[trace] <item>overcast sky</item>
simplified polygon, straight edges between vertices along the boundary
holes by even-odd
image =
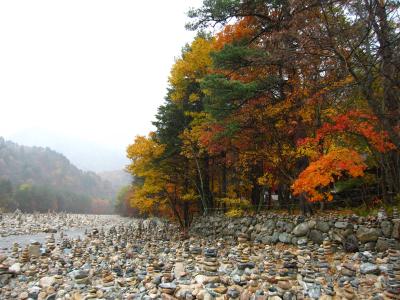
[[[137,134],[145,134],[152,129],[151,123],[157,108],[162,102],[166,91],[168,74],[176,56],[180,54],[181,47],[192,39],[195,33],[185,31],[184,25],[187,20],[186,13],[189,7],[198,7],[202,0],[159,0],[151,1],[99,0],[31,1],[10,0],[0,2],[0,136],[11,137],[19,132],[34,129],[51,131],[62,136],[71,136],[103,145],[124,149]]]

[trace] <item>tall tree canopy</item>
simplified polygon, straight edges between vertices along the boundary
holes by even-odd
[[[277,192],[281,207],[288,207],[298,203],[304,212],[310,211],[310,201],[331,201],[335,182],[353,177],[361,178],[362,184],[375,186],[375,195],[390,203],[400,192],[400,111],[399,2],[372,0],[365,1],[349,0],[327,1],[315,0],[275,1],[204,0],[202,6],[189,12],[190,22],[187,27],[200,32],[191,44],[186,46],[172,68],[168,94],[156,117],[156,130],[150,141],[164,150],[158,156],[150,159],[151,163],[163,168],[161,177],[176,178],[174,189],[193,195],[190,204],[195,211],[210,212],[216,207],[249,201],[253,207],[270,206],[271,192]],[[133,167],[139,158],[130,155]],[[144,174],[144,188],[151,176]],[[160,188],[167,189],[169,182],[160,183]],[[130,167],[132,174],[141,176]]]

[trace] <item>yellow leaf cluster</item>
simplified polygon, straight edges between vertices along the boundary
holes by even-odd
[[[190,46],[190,50],[184,53],[181,58],[177,60],[172,68],[169,80],[170,85],[174,88],[171,97],[173,101],[180,102],[187,98],[192,102],[198,101],[200,97],[198,94],[194,93],[187,95],[188,88],[189,84],[196,82],[202,78],[208,73],[210,68],[211,68],[212,62],[210,55],[212,48],[212,40],[209,40],[199,37],[194,40]]]

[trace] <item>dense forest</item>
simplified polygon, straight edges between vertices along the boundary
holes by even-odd
[[[297,207],[304,213],[312,213],[318,207],[334,203],[343,190],[356,191],[345,205],[391,205],[399,200],[400,186],[400,114],[400,84],[399,1],[363,0],[322,1],[318,0],[273,1],[259,0],[204,0],[202,7],[190,10],[187,28],[198,32],[193,42],[185,46],[171,69],[168,92],[163,105],[159,107],[154,124],[157,129],[146,136],[138,136],[126,152],[131,160],[128,171],[138,179],[126,193],[125,202],[145,214],[160,214],[173,216],[183,227],[187,227],[194,213],[207,214],[221,209],[232,215],[251,209],[270,208],[274,205],[289,210]]]
[[[59,211],[94,213],[112,213],[112,205],[111,201],[115,194],[115,190],[110,182],[104,180],[94,172],[83,172],[69,162],[66,157],[48,148],[22,146],[10,141],[6,141],[0,137],[0,207],[4,210],[10,210],[19,209],[27,212],[38,211],[42,212],[50,210]]]

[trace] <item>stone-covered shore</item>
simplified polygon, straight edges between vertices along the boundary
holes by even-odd
[[[394,217],[388,216],[382,211],[378,216],[362,217],[354,216],[339,216],[330,214],[311,217],[298,216],[279,214],[258,215],[251,217],[246,217],[231,219],[221,216],[214,216],[196,219],[191,227],[190,234],[205,237],[231,239],[235,239],[238,233],[244,233],[248,235],[251,241],[258,242],[264,244],[275,244],[280,243],[296,245],[311,243],[320,245],[325,240],[331,241],[337,247],[348,252],[361,251],[372,251],[383,252],[389,248],[389,240],[393,239],[395,243],[395,247],[400,251],[400,220],[396,210]]]
[[[217,216],[195,219],[190,231],[190,238],[183,240],[179,229],[173,224],[157,219],[144,220],[102,216],[54,214],[28,215],[16,213],[3,216],[0,226],[0,232],[2,236],[29,234],[33,237],[41,231],[48,235],[43,243],[33,241],[25,245],[15,243],[7,249],[2,249],[0,256],[0,299],[154,299],[179,300],[202,299],[207,300],[238,299],[242,300],[337,299],[400,299],[399,219],[397,215],[387,216],[383,213],[373,217],[363,218],[352,216],[343,217],[331,215],[308,218],[271,214],[233,219]],[[82,236],[76,237],[65,233],[72,228],[84,229]]]

